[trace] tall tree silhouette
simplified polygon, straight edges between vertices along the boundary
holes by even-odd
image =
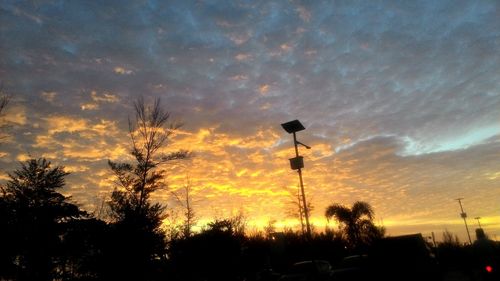
[[[332,204],[326,208],[325,215],[328,220],[334,217],[341,225],[351,247],[355,248],[360,247],[371,242],[373,240],[382,237],[384,233],[384,229],[376,227],[373,222],[374,212],[370,204],[362,201],[356,201],[351,208],[338,204]]]
[[[192,236],[192,229],[196,222],[196,214],[193,206],[191,181],[190,181],[189,177],[186,177],[186,182],[180,191],[172,192],[172,194],[177,202],[177,203],[181,205],[184,210],[183,215],[184,215],[184,219],[181,231],[184,238]]]
[[[85,215],[77,206],[70,202],[68,198],[56,191],[64,187],[67,174],[61,165],[51,169],[51,163],[42,158],[29,160],[21,164],[21,168],[8,175],[9,179],[2,189],[0,218],[2,227],[1,236],[3,242],[2,257],[3,267],[1,275],[9,275],[16,280],[53,280],[56,276],[56,270],[58,266],[58,261],[57,257],[61,251],[61,239],[65,230],[65,225],[73,219]]]
[[[170,114],[161,108],[159,99],[155,99],[153,106],[146,106],[142,96],[134,102],[135,118],[129,121],[129,133],[132,144],[132,148],[130,152],[134,159],[134,164],[108,161],[110,168],[114,172],[118,186],[113,192],[109,204],[115,227],[116,235],[114,242],[116,247],[110,250],[116,255],[110,268],[111,278],[134,278],[138,280],[147,280],[151,278],[151,274],[154,270],[154,263],[164,257],[165,245],[165,236],[161,227],[165,207],[158,203],[151,202],[150,195],[155,191],[165,186],[163,179],[165,174],[160,165],[173,160],[187,158],[188,151],[179,151],[163,155],[160,150],[166,146],[171,135],[181,125],[169,122]]]

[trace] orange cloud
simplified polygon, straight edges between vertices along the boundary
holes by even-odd
[[[115,67],[114,70],[115,73],[123,75],[129,75],[133,73],[133,71],[125,68],[123,67],[117,66],[119,67]]]
[[[51,150],[61,157],[69,158],[95,160],[102,159],[113,159],[120,158],[127,154],[127,134],[118,129],[115,122],[102,119],[95,122],[86,119],[69,116],[56,115],[44,117],[46,133],[37,135],[33,147],[38,148],[42,148]],[[61,133],[71,133],[61,139],[58,135]]]
[[[116,102],[120,101],[119,97],[109,92],[103,92],[100,96],[96,91],[92,91],[91,93],[91,97],[93,101],[98,102],[116,103]]]
[[[280,46],[281,50],[285,51],[286,52],[290,51],[292,47],[289,45],[285,43]]]
[[[82,109],[80,110],[95,110],[99,108],[99,105],[95,103],[84,103],[86,104],[81,104],[80,108]]]
[[[264,84],[260,86],[259,89],[259,93],[262,95],[264,95],[268,93],[269,89],[269,85],[268,84]]]
[[[4,118],[4,121],[13,125],[25,125],[27,122],[26,109],[24,106],[17,104],[12,103],[12,106],[10,103],[6,110]]]

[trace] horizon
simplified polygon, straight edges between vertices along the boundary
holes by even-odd
[[[249,225],[262,226],[275,219],[281,225],[290,220],[286,213],[298,183],[296,172],[290,169],[288,159],[294,156],[292,137],[279,125],[298,118],[306,129],[297,133],[298,139],[313,149],[299,149],[305,163],[303,174],[307,199],[315,207],[310,218],[319,225],[325,222],[324,211],[329,204],[338,203],[350,206],[356,201],[366,201],[374,207],[376,224],[385,226],[388,235],[420,233],[427,237],[433,231],[439,241],[445,229],[457,235],[462,243],[468,240],[457,199],[461,198],[472,238],[479,218],[483,228],[494,241],[500,233],[500,63],[500,4],[492,2],[423,1],[418,3],[370,2],[326,2],[236,1],[229,3],[173,1],[166,4],[154,1],[121,3],[51,2],[16,3],[8,1],[0,4],[0,78],[4,92],[12,96],[4,117],[10,127],[0,146],[0,180],[4,184],[8,173],[18,168],[18,162],[33,157],[44,157],[71,172],[62,193],[69,195],[86,210],[94,210],[113,190],[113,175],[107,164],[108,160],[130,160],[127,117],[133,115],[132,101],[142,94],[148,103],[158,96],[174,121],[185,123],[172,137],[166,151],[185,149],[194,152],[192,158],[166,166],[168,190],[156,192],[151,198],[173,208],[178,208],[170,192],[180,190],[188,181],[193,190],[194,209],[200,221],[229,217],[242,212],[249,220]]]

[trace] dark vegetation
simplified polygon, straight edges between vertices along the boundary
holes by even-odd
[[[300,233],[291,230],[279,233],[245,235],[243,217],[218,220],[209,223],[201,232],[168,240],[161,228],[162,205],[146,202],[140,209],[137,205],[141,196],[137,191],[123,193],[115,190],[109,203],[112,221],[102,221],[82,210],[68,197],[63,196],[59,191],[64,187],[67,174],[61,166],[52,167],[51,163],[43,159],[32,159],[20,164],[20,168],[9,175],[10,179],[2,188],[0,204],[1,241],[3,245],[0,257],[0,279],[5,280],[198,280],[251,280],[258,272],[272,268],[283,272],[292,262],[303,259],[319,258],[329,260],[338,260],[347,253],[346,242],[339,233],[331,231],[315,235],[310,241],[306,241]]]
[[[419,235],[396,239],[384,238],[384,229],[373,225],[374,210],[367,202],[355,202],[351,208],[334,203],[325,210],[325,217],[337,220],[340,226],[338,230],[326,229],[306,239],[302,232],[290,230],[278,232],[271,225],[263,232],[251,234],[245,233],[245,222],[242,216],[214,220],[197,233],[191,230],[196,217],[190,202],[188,183],[183,196],[175,195],[186,209],[184,224],[181,229],[164,229],[162,225],[166,207],[151,200],[150,194],[164,187],[162,165],[191,156],[185,150],[162,155],[161,148],[167,144],[168,138],[180,125],[168,123],[169,115],[162,110],[157,99],[150,108],[140,98],[135,104],[135,117],[129,123],[132,163],[109,162],[110,170],[115,174],[116,186],[107,203],[107,219],[103,220],[81,209],[72,199],[61,194],[67,174],[62,166],[54,166],[44,158],[25,161],[9,175],[8,181],[1,186],[0,203],[0,280],[197,280],[276,280],[298,261],[323,260],[336,267],[347,261],[359,261],[355,265],[333,270],[333,275],[320,275],[338,280],[363,280],[376,278],[371,273],[386,280],[456,280],[488,280],[482,269],[487,264],[498,270],[498,246],[489,240],[479,231],[474,245],[464,247],[448,231],[444,235],[444,241],[428,252],[430,245]],[[293,275],[284,275],[283,280],[305,280]],[[422,274],[427,268],[429,276]],[[355,258],[344,259],[347,255]],[[366,263],[364,254],[368,254]]]

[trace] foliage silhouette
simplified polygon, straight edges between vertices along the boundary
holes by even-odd
[[[63,269],[59,275],[60,280],[101,280],[107,270],[106,265],[106,254],[105,249],[112,237],[109,236],[109,225],[101,220],[93,218],[81,218],[83,219],[73,220],[66,224],[66,228],[62,243],[62,250],[59,257],[60,263],[60,267]]]
[[[442,246],[457,247],[461,244],[459,239],[457,235],[455,235],[449,231],[447,230],[446,229],[443,233],[443,241],[441,244]]]
[[[110,160],[108,162],[117,179],[117,183],[120,188],[115,190],[113,199],[117,204],[111,204],[111,210],[116,219],[122,219],[124,209],[121,209],[120,204],[128,204],[135,212],[140,213],[146,207],[150,194],[164,186],[163,179],[164,171],[160,169],[158,165],[174,160],[187,158],[188,151],[179,151],[167,154],[162,154],[159,150],[168,144],[168,139],[174,131],[178,129],[181,125],[174,123],[169,123],[170,114],[161,108],[159,99],[155,99],[153,106],[146,106],[142,96],[134,103],[135,113],[135,118],[132,122],[129,118],[129,133],[132,144],[131,154],[134,158],[135,164],[114,162]]]
[[[55,191],[64,187],[65,183],[65,177],[69,174],[60,166],[52,168],[51,163],[44,159],[31,159],[21,164],[21,168],[9,174],[9,180],[2,188],[1,207],[2,241],[8,241],[4,251],[2,249],[2,264],[5,264],[0,273],[4,277],[12,277],[17,280],[52,280],[65,271],[57,257],[61,256],[63,242],[62,238],[66,232],[67,226],[72,221],[86,215],[75,204],[71,203],[69,198]]]
[[[164,187],[164,171],[160,169],[160,165],[169,161],[186,158],[189,154],[185,151],[179,151],[168,154],[162,154],[160,150],[166,146],[171,135],[180,125],[173,123],[169,123],[170,115],[161,108],[159,99],[155,99],[152,106],[146,106],[144,100],[141,96],[134,102],[135,118],[129,121],[129,135],[132,143],[131,154],[136,162],[132,164],[107,161],[117,180],[118,187],[113,191],[109,205],[114,223],[112,227],[112,234],[115,238],[110,245],[113,256],[109,265],[110,278],[119,278],[143,280],[153,280],[157,264],[165,261],[165,234],[161,228],[165,207],[158,203],[151,202],[150,195],[155,191]]]
[[[196,214],[194,210],[192,196],[192,188],[190,179],[186,176],[186,184],[182,187],[181,192],[177,191],[171,193],[174,197],[178,204],[180,204],[184,210],[183,214],[184,218],[183,224],[182,224],[180,233],[185,237],[188,237],[192,235],[192,229],[196,222]]]
[[[241,228],[239,221],[231,219],[225,219],[223,220],[216,220],[208,224],[206,229],[201,232],[190,237],[186,237],[172,242],[169,249],[169,255],[173,263],[172,266],[175,269],[174,280],[238,280],[241,271],[241,252],[245,237],[243,233],[239,231]]]
[[[333,204],[327,207],[325,213],[326,218],[330,219],[333,217],[340,223],[347,238],[350,247],[354,249],[366,247],[368,245],[376,239],[383,237],[385,230],[374,225],[373,220],[374,216],[374,212],[370,204],[362,201],[356,201],[351,208],[349,208],[339,204]]]

